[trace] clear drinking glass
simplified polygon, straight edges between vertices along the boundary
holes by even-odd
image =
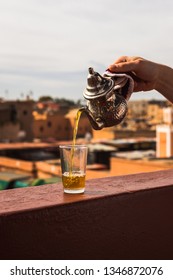
[[[59,146],[60,150],[61,167],[62,175],[62,181],[65,193],[69,193],[73,194],[78,193],[83,193],[85,189],[86,166],[87,162],[87,153],[88,149],[87,146],[83,145],[63,145]]]

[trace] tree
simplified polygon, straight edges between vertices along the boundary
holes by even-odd
[[[41,102],[48,101],[53,101],[53,98],[50,96],[43,96],[39,97],[39,100],[37,100]]]

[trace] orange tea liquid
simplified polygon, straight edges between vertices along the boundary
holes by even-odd
[[[75,190],[79,192],[80,189],[82,193],[83,192],[85,187],[85,174],[80,174],[76,172],[74,173],[65,172],[62,176],[62,180],[65,191],[68,192],[69,189],[69,192],[75,192]]]
[[[77,133],[78,129],[79,120],[82,113],[82,110],[79,109],[77,112],[76,119],[75,120],[75,124],[73,134],[73,146],[75,146]]]
[[[73,162],[74,152],[74,148],[76,143],[76,139],[78,128],[79,120],[82,113],[83,112],[79,109],[77,112],[76,119],[75,118],[75,123],[73,133],[73,139],[72,146],[71,157],[71,161],[70,168],[71,166],[70,171],[70,176],[72,175],[71,172],[72,174],[73,166]]]

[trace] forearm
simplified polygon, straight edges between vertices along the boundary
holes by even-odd
[[[157,81],[155,88],[158,92],[159,92],[172,103],[173,103],[173,69],[167,66],[163,65],[159,65],[159,73]]]

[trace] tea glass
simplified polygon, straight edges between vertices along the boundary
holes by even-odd
[[[72,194],[83,193],[85,190],[86,165],[87,163],[87,154],[88,150],[87,146],[83,145],[61,145],[59,146],[60,150],[61,167],[62,175],[62,180],[64,191],[64,193],[68,193]]]

